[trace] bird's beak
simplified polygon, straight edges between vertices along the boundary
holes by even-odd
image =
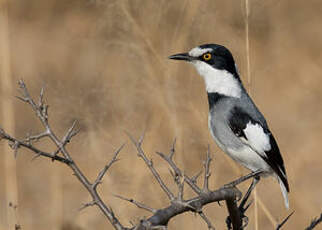
[[[178,54],[172,55],[168,57],[170,59],[177,60],[192,61],[193,60],[193,56],[192,58],[188,53],[182,53]]]

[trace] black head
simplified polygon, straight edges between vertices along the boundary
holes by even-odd
[[[187,53],[182,53],[169,56],[170,59],[179,60],[190,61],[188,62],[199,61],[204,62],[208,64],[214,68],[221,70],[226,70],[236,76],[238,76],[237,70],[234,59],[230,51],[225,47],[221,45],[213,44],[205,44],[194,48]]]

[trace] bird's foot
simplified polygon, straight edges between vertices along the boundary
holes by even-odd
[[[249,218],[247,216],[243,215],[241,216],[242,220],[242,228],[240,229],[244,229],[248,224]],[[226,223],[228,230],[231,230],[232,228],[232,222],[230,217],[229,215],[226,219]]]
[[[238,208],[239,212],[240,212],[240,216],[242,220],[242,228],[240,229],[244,229],[248,224],[249,219],[245,214],[247,210],[250,206],[252,204],[252,200],[250,203],[245,206],[247,207],[244,207],[245,205],[244,201],[243,203],[242,201]],[[230,217],[229,215],[226,219],[226,223],[227,227],[229,230],[232,229],[232,222]]]

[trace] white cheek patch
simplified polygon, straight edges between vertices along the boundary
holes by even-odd
[[[227,96],[240,98],[242,89],[240,84],[238,81],[232,74],[225,70],[219,70],[212,67],[206,63],[201,61],[196,60],[191,62],[196,68],[199,74],[204,78],[207,92],[210,93],[218,93]]]
[[[260,154],[264,154],[264,156],[266,156],[265,151],[269,151],[271,148],[269,134],[266,134],[260,124],[253,124],[250,122],[245,126],[247,127],[243,130],[250,146],[251,147]]]
[[[203,49],[199,47],[195,47],[197,48],[193,48],[190,52],[189,50],[189,55],[193,57],[198,57],[208,52],[212,52],[214,50],[211,48],[205,48]]]

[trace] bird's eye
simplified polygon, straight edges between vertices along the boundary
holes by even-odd
[[[206,61],[209,61],[211,58],[212,57],[210,53],[207,53],[203,55],[203,59]]]

